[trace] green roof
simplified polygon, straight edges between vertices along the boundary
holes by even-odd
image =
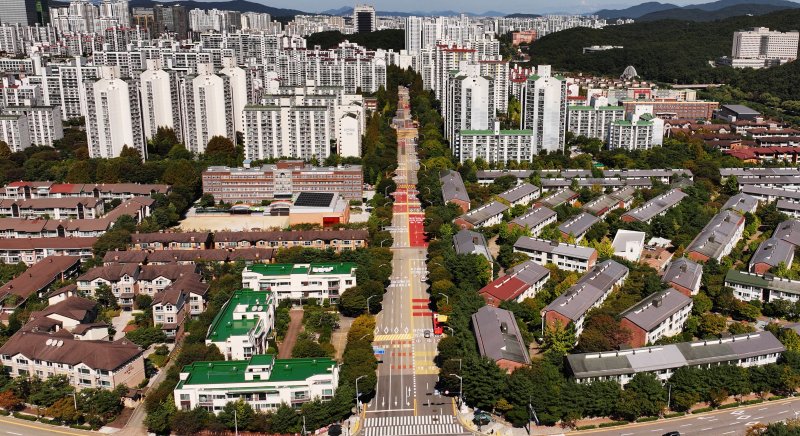
[[[339,263],[323,263],[301,264],[255,264],[247,268],[247,271],[251,271],[262,275],[277,276],[284,276],[292,274],[350,274],[352,270],[358,266],[355,263],[345,262]]]
[[[535,81],[539,79],[541,77],[535,74],[532,74],[528,76],[527,80],[531,81]]]
[[[628,120],[616,120],[612,122],[612,124],[620,126],[633,126],[632,122]],[[653,125],[653,121],[639,121],[635,124],[638,126],[646,126]]]
[[[249,289],[243,289],[234,292],[231,298],[217,314],[212,322],[206,339],[216,342],[221,342],[226,340],[232,336],[238,336],[245,335],[258,324],[259,319],[242,319],[236,320],[233,315],[235,310],[238,305],[246,304],[248,306],[269,306],[268,302],[272,297],[272,293],[265,291],[256,291]]]
[[[276,382],[303,381],[313,376],[327,374],[336,366],[336,362],[329,358],[275,359],[273,355],[253,355],[250,360],[197,362],[184,366],[181,372],[188,373],[188,377],[180,382],[177,388],[187,385],[221,384]],[[245,380],[248,365],[272,365],[269,380]]]

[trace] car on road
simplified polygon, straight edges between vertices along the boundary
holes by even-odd
[[[431,331],[429,330],[425,330],[424,333],[424,337],[426,338],[430,338],[431,336]]]
[[[680,436],[680,433],[677,431],[671,431],[669,432],[665,433],[661,436]]]

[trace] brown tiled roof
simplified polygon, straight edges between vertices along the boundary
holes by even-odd
[[[72,292],[73,294],[77,293],[77,285],[75,284],[71,284],[64,286],[55,290],[54,290],[47,295],[48,298],[66,293]]]
[[[35,332],[18,332],[9,339],[0,349],[0,354],[12,356],[20,354],[29,359],[73,365],[82,363],[94,369],[100,369],[112,371],[117,369],[138,357],[142,355],[142,350],[136,345],[125,339],[113,342],[102,341],[77,340],[64,336]],[[48,340],[55,340],[55,344],[48,345]]]
[[[10,294],[17,295],[26,299],[31,295],[44,289],[59,278],[62,273],[80,264],[80,258],[75,256],[49,256],[33,265],[24,272],[1,287],[0,288],[0,298]]]
[[[194,265],[166,264],[168,265],[142,265],[140,268],[139,280],[153,280],[159,277],[167,278],[174,281],[183,276],[196,273],[197,267]]]
[[[81,335],[85,334],[89,330],[96,328],[107,328],[109,325],[105,323],[83,323],[76,326],[72,331],[72,333]]]
[[[30,315],[31,319],[49,317],[49,315],[58,315],[81,322],[88,322],[93,321],[96,314],[97,303],[95,301],[80,297],[72,296],[55,304],[51,305],[40,311],[34,312]]]
[[[0,200],[0,207],[9,207],[15,203],[22,209],[39,209],[62,208],[76,208],[78,204],[82,204],[88,207],[96,207],[103,200],[89,197],[66,197],[62,198],[45,198],[23,199],[6,199]]]
[[[131,263],[140,264],[145,262],[148,257],[148,253],[145,251],[110,251],[105,254],[103,261],[105,263]]]
[[[131,276],[136,275],[138,268],[138,264],[110,264],[112,265],[107,265],[95,267],[78,277],[78,281],[91,281],[100,278],[113,282],[120,280],[124,275]]]
[[[209,286],[207,283],[203,283],[200,275],[195,273],[181,277],[168,287],[156,294],[153,299],[152,304],[165,303],[177,304],[181,294],[187,294],[192,293],[203,296],[207,293]]]
[[[209,233],[205,232],[165,232],[163,233],[136,233],[132,235],[132,243],[153,243],[158,242],[166,244],[171,242],[188,243],[205,243],[209,237]]]

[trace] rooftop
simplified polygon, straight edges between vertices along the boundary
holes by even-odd
[[[744,214],[754,209],[758,204],[758,200],[750,195],[743,193],[739,193],[735,195],[730,197],[728,201],[723,205],[722,210],[731,209]]]
[[[578,320],[617,283],[628,274],[628,268],[614,260],[608,260],[597,265],[587,273],[575,284],[549,304],[543,311],[554,311],[574,321]]]
[[[488,244],[483,234],[465,229],[463,229],[454,235],[453,240],[455,248],[456,254],[462,255],[469,254],[480,254],[486,258],[491,262],[492,260],[491,255],[488,249]]]
[[[794,254],[795,246],[781,239],[773,237],[765,240],[761,243],[753,254],[750,260],[749,265],[751,269],[756,265],[760,263],[775,267],[782,263],[787,267],[791,265]]]
[[[673,207],[688,195],[677,189],[673,189],[666,193],[652,199],[640,207],[625,213],[623,216],[630,216],[638,221],[645,222]]]
[[[668,283],[673,283],[679,286],[691,289],[698,285],[703,272],[702,265],[687,258],[679,258],[670,263],[662,277],[662,281]]]
[[[473,327],[481,355],[496,361],[503,359],[525,364],[530,364],[530,360],[515,318],[512,312],[489,306],[482,306],[472,317]]]
[[[520,237],[514,245],[514,249],[522,251],[532,251],[556,254],[562,256],[587,260],[593,256],[596,252],[595,248],[586,247],[572,244],[562,243],[531,237]]]
[[[259,322],[259,318],[251,319],[239,319],[235,314],[248,312],[246,313],[266,312],[273,297],[270,292],[262,291],[255,291],[248,289],[243,289],[234,292],[230,299],[216,315],[209,328],[207,336],[207,340],[214,342],[223,342],[233,336],[238,336],[247,335]]]
[[[499,197],[511,203],[516,202],[524,198],[529,195],[537,193],[541,190],[537,187],[529,183],[523,183],[506,191],[500,194],[499,193]]]
[[[670,288],[656,293],[645,298],[624,311],[619,317],[627,319],[634,324],[646,331],[650,331],[657,327],[665,320],[688,305],[692,304],[692,299],[674,289]]]
[[[442,194],[444,202],[446,203],[452,200],[457,200],[469,203],[470,201],[469,197],[462,179],[460,173],[450,170],[442,170],[440,174],[440,181],[442,185]]]
[[[700,254],[709,258],[714,258],[718,260],[722,255],[725,249],[737,236],[737,232],[744,224],[744,217],[737,212],[729,209],[721,212],[713,217],[711,220],[687,247],[686,251]]]
[[[181,372],[181,380],[177,388],[189,385],[227,384],[248,383],[304,381],[313,376],[329,374],[333,372],[337,364],[334,360],[327,358],[276,359],[274,355],[254,355],[248,360],[217,361],[209,362],[197,362],[184,366]],[[246,380],[245,376],[250,366],[265,366],[270,368],[268,379],[254,380]]]
[[[352,274],[357,265],[349,262],[342,262],[338,263],[322,263],[300,264],[255,264],[247,267],[246,270],[263,275],[272,276],[284,276],[294,274],[308,274],[312,275],[317,274]]]
[[[558,214],[550,208],[543,206],[539,206],[531,209],[524,214],[513,219],[510,223],[516,224],[522,227],[534,228],[545,222],[555,218]]]
[[[473,225],[477,225],[486,221],[493,217],[503,213],[508,209],[508,206],[496,201],[492,201],[492,202],[471,210],[460,217]]]
[[[585,233],[595,224],[601,220],[588,212],[583,212],[559,225],[558,228],[562,233],[579,237]]]

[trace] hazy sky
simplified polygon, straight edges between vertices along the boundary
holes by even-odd
[[[508,13],[518,12],[527,13],[551,13],[556,12],[579,13],[586,13],[606,8],[623,8],[644,2],[648,0],[553,0],[508,0],[500,2],[494,2],[482,0],[407,0],[403,1],[389,0],[375,0],[362,2],[375,5],[378,10],[407,12],[414,11],[435,11],[448,10],[479,13],[490,10]],[[290,8],[310,12],[316,12],[348,6],[352,6],[355,2],[344,0],[249,0],[275,7]],[[691,3],[705,3],[705,1],[679,1],[659,0],[663,3],[671,3],[681,5]]]

